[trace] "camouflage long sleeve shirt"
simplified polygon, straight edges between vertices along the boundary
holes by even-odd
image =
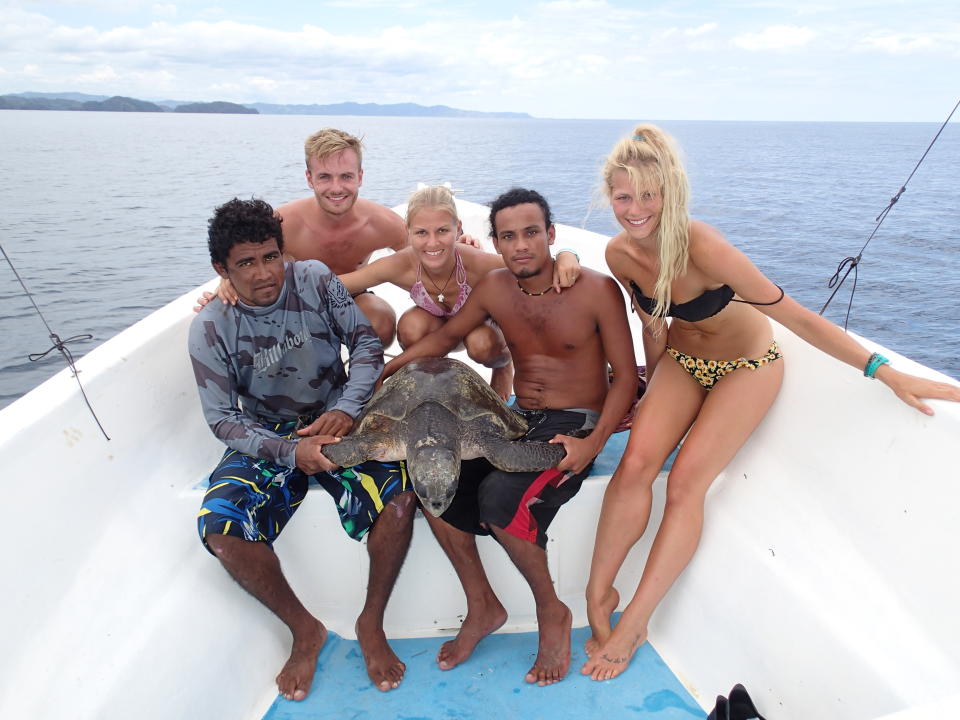
[[[378,337],[337,277],[320,261],[286,263],[284,285],[276,302],[269,306],[226,305],[216,298],[206,305],[192,321],[189,334],[189,351],[205,418],[215,436],[232,449],[290,467],[295,466],[296,439],[284,439],[267,429],[264,425],[294,420],[301,416],[315,416],[330,410],[340,410],[355,418],[369,398],[383,367],[383,351]],[[350,370],[349,379],[341,359],[341,344],[349,349]]]

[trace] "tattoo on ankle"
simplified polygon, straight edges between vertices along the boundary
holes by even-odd
[[[610,658],[607,654],[603,654],[602,659],[608,662],[615,664],[621,664],[626,661],[626,657],[622,657]]]

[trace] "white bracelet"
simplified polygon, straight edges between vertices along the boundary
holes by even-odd
[[[574,255],[579,263],[580,257],[576,251],[570,248],[565,247],[558,249],[554,255],[559,256],[560,253],[564,252],[568,252]]]

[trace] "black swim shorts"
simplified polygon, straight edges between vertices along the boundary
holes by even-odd
[[[515,536],[546,548],[547,538],[546,531],[559,509],[577,493],[592,467],[592,462],[579,474],[569,476],[552,468],[546,471],[511,473],[497,470],[484,458],[463,462],[457,491],[451,504],[440,518],[462,531],[479,535],[490,535],[489,525],[496,526]],[[576,430],[588,430],[596,424],[598,413],[588,410],[540,410],[530,411],[513,408],[528,422],[528,431],[519,441],[548,441],[558,434],[568,434]]]

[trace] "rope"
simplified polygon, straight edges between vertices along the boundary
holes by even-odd
[[[856,289],[858,274],[858,266],[865,250],[894,206],[906,191],[906,187],[928,154],[957,109],[960,105],[960,99],[940,127],[907,179],[885,207],[875,219],[876,223],[875,227],[859,252],[856,257],[848,256],[842,260],[828,283],[828,288],[833,288],[833,291],[819,312],[821,316],[829,305],[850,273],[854,272],[854,284],[852,289],[844,322],[844,330],[846,330],[852,309],[852,304]]]
[[[87,334],[78,335],[62,340],[52,329],[1,243],[0,250],[31,303],[48,331],[48,335],[53,345],[44,352],[29,354],[28,359],[32,362],[39,361],[55,350],[59,351],[64,358],[78,384],[83,399],[104,437],[109,441],[110,439],[96,415],[80,381],[74,358],[66,344],[92,339],[93,335]]]

